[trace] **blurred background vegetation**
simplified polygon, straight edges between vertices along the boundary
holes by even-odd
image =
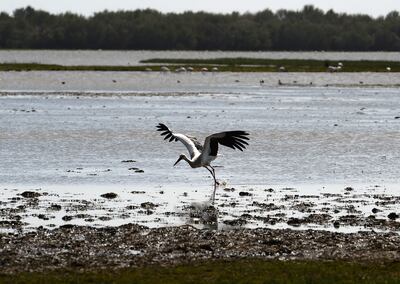
[[[338,14],[331,10],[326,12],[311,6],[306,6],[300,11],[279,10],[275,13],[267,10],[252,14],[248,13],[215,14],[202,12],[169,13],[165,14],[150,9],[144,10],[109,12],[105,11],[89,17],[68,13],[54,15],[47,12],[28,7],[15,10],[13,14],[0,13],[0,48],[7,49],[98,49],[131,50],[145,49],[156,50],[190,50],[279,51],[400,51],[400,12],[393,11],[384,17],[375,18],[365,15]]]

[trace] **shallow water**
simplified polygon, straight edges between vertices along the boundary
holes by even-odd
[[[395,61],[400,61],[400,54],[397,52],[237,52],[215,51],[103,51],[99,50],[95,51],[83,50],[72,51],[64,50],[0,50],[0,63],[36,63],[49,64],[72,65],[120,65],[124,66],[137,65],[143,60],[153,58],[191,58],[198,59],[240,57],[278,59],[304,59],[327,60],[372,60]]]
[[[338,219],[347,209],[332,214],[336,203],[343,202],[324,197],[323,193],[341,193],[346,205],[357,207],[358,215],[367,217],[377,200],[370,194],[384,195],[389,198],[398,197],[400,160],[399,129],[400,102],[398,88],[334,88],[294,87],[268,88],[260,86],[256,88],[245,87],[232,93],[115,96],[102,94],[87,96],[66,93],[34,95],[20,95],[16,93],[0,96],[0,181],[2,208],[9,208],[29,202],[23,199],[10,204],[23,190],[36,189],[49,194],[39,198],[39,203],[28,210],[29,214],[21,213],[28,226],[49,226],[63,224],[62,216],[81,213],[79,205],[88,200],[90,205],[82,211],[95,218],[75,218],[69,222],[79,224],[112,225],[135,222],[150,226],[174,225],[188,223],[196,224],[196,220],[188,220],[182,208],[194,202],[206,202],[211,194],[212,181],[205,169],[192,169],[182,162],[176,167],[172,166],[180,153],[186,153],[181,143],[166,143],[155,130],[155,124],[162,122],[179,132],[191,134],[202,140],[208,134],[224,130],[242,129],[251,133],[250,145],[244,153],[221,147],[221,156],[215,161],[217,177],[224,185],[218,190],[217,201],[220,212],[220,228],[227,221],[248,213],[266,216],[268,212],[255,213],[254,201],[274,204],[285,208],[274,213],[284,213],[285,218],[305,215],[292,207],[295,202],[308,202],[306,197],[296,200],[284,199],[284,195],[316,195],[320,197],[313,207],[315,213],[325,212],[326,203],[330,203],[328,212]],[[44,221],[36,216],[53,203],[61,204],[64,210],[47,214],[54,217]],[[381,218],[399,210],[398,202],[382,207]],[[149,201],[159,205],[150,215],[143,211],[140,204]],[[253,220],[245,225],[250,227],[263,226],[276,227],[287,226],[285,222],[272,225]],[[344,195],[345,186],[354,186],[359,198]],[[114,200],[106,200],[99,195],[106,192],[115,192],[120,196]],[[333,224],[308,226],[306,228],[332,229]],[[252,197],[239,197],[239,191],[251,192]],[[345,227],[341,231],[355,231],[361,227]],[[232,192],[223,191],[224,186],[237,188]],[[100,220],[99,216],[109,216],[110,220]],[[140,194],[132,194],[131,191],[146,191]],[[234,207],[222,205],[237,202]],[[274,193],[268,193],[267,188],[274,188]],[[132,204],[137,209],[125,209]],[[133,168],[144,170],[138,173]]]
[[[345,183],[397,183],[400,165],[399,128],[400,102],[397,89],[343,89],[285,88],[279,89],[260,89],[250,94],[218,94],[159,96],[71,96],[67,95],[39,96],[0,96],[0,138],[1,144],[0,184],[54,184],[109,183],[130,184],[194,183],[204,182],[207,171],[188,168],[184,163],[172,169],[173,163],[179,154],[187,151],[178,143],[165,143],[155,130],[156,123],[163,122],[176,131],[191,134],[203,140],[207,134],[230,129],[242,129],[251,132],[251,146],[243,153],[223,148],[215,164],[224,167],[218,169],[219,177],[234,184]],[[127,169],[134,167],[142,169],[145,173],[136,173]],[[136,160],[132,164],[120,162],[129,159]]]
[[[247,94],[268,94],[275,91],[270,89],[294,88],[288,91],[295,94],[300,86],[307,89],[332,87],[336,88],[353,87],[366,88],[370,87],[387,88],[398,88],[400,84],[400,76],[396,73],[272,73],[234,73],[230,72],[188,73],[133,72],[30,72],[0,72],[0,92],[14,92],[19,93],[24,92],[35,93],[52,92],[101,93],[101,92],[118,94],[135,93],[143,94],[166,93],[172,94],[181,93],[186,94],[190,93]],[[314,89],[313,93],[319,94],[324,91]],[[264,83],[260,84],[261,79]]]

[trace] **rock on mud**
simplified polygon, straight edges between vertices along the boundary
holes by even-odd
[[[25,224],[19,220],[0,220],[0,228],[20,228]]]
[[[158,207],[158,205],[150,202],[143,202],[145,203],[141,203],[141,207],[145,209],[153,209],[157,207]]]
[[[230,226],[242,226],[247,224],[247,221],[244,219],[238,218],[240,219],[229,220],[225,220],[223,223]]]
[[[108,216],[100,216],[98,219],[102,221],[108,221],[112,220],[112,217]]]
[[[37,192],[30,191],[26,191],[22,193],[21,196],[23,196],[25,198],[36,198],[41,196],[41,194]]]
[[[47,216],[43,214],[39,214],[38,216],[37,214],[37,218],[44,220],[48,220],[51,219]]]
[[[388,217],[390,220],[395,220],[399,218],[400,217],[398,213],[397,215],[395,212],[393,212],[389,214]]]
[[[117,197],[118,195],[115,193],[105,193],[107,194],[102,194],[101,197],[109,199],[113,199]]]
[[[377,208],[373,208],[372,211],[372,213],[376,214],[377,213],[383,211]]]
[[[290,218],[287,222],[288,225],[296,227],[302,226],[300,225],[303,223],[301,219],[297,218],[292,218],[294,217]]]
[[[235,191],[235,188],[224,188],[223,190],[228,192],[232,192]]]
[[[62,206],[57,204],[51,204],[49,208],[47,209],[55,211],[60,211],[62,208]]]
[[[67,216],[63,216],[62,219],[64,221],[70,221],[74,218],[71,216],[65,215]]]

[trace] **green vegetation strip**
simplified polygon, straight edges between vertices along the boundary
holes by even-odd
[[[225,58],[203,59],[186,59],[156,58],[141,61],[141,63],[164,64],[171,64],[184,66],[195,65],[206,65],[210,66],[215,65],[219,65],[220,72],[229,69],[243,68],[249,70],[267,72],[279,71],[279,67],[284,67],[287,72],[327,72],[329,66],[338,67],[340,63],[343,65],[340,72],[388,72],[388,66],[392,72],[400,72],[400,62],[396,61],[368,61],[364,60],[360,61],[341,61],[319,60],[287,59],[270,59],[248,58]]]
[[[238,260],[229,262],[219,261],[170,267],[159,267],[159,266],[111,271],[88,272],[84,273],[70,272],[30,273],[7,276],[0,276],[0,283],[11,283],[15,284],[22,283],[34,284],[45,283],[163,283],[204,283],[208,284],[217,283],[400,283],[400,262],[382,263],[359,263],[349,262],[289,261]]]
[[[0,71],[145,71],[147,66],[72,66],[56,65],[48,64],[26,63],[4,63],[0,65]]]
[[[151,59],[142,61],[141,63],[155,65],[125,66],[69,66],[29,63],[6,63],[0,64],[0,71],[123,71],[128,72],[133,71],[162,71],[163,65],[167,65],[170,70],[173,71],[181,67],[192,67],[194,72],[200,72],[204,67],[210,72],[214,67],[218,67],[218,72],[277,72],[281,71],[294,72],[327,72],[329,66],[339,67],[339,61],[307,60],[275,59],[239,58],[192,59],[166,59],[161,58],[157,59]],[[343,66],[339,72],[400,72],[400,62],[382,61],[341,61]]]

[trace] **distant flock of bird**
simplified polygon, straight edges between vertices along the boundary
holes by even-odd
[[[191,66],[184,68],[186,67],[181,66],[181,67],[175,69],[174,72],[179,73],[188,72],[192,72],[196,70],[192,67],[189,67]],[[214,67],[209,70],[208,68],[204,67],[199,70],[202,72],[210,72],[208,71],[217,72],[219,71],[218,67]],[[166,66],[163,66],[159,69],[163,72],[171,72],[171,69]],[[144,70],[149,71],[154,71],[150,68],[147,68]]]
[[[193,67],[186,67],[186,68],[182,66],[174,70],[172,70],[166,66],[163,66],[159,69],[163,72],[169,72],[173,71],[177,73],[187,72],[191,72],[195,71]],[[335,66],[336,65],[330,65],[327,67],[327,71],[332,73],[335,72],[341,72],[344,66],[342,62],[337,62],[339,63]],[[204,67],[199,70],[204,73],[209,71],[215,72],[219,71],[218,67],[214,67],[210,70],[208,68]],[[287,69],[283,66],[279,66],[277,70],[280,72],[287,72]],[[385,71],[390,72],[391,71],[391,67],[387,66]],[[150,68],[146,68],[146,71],[154,71]]]

